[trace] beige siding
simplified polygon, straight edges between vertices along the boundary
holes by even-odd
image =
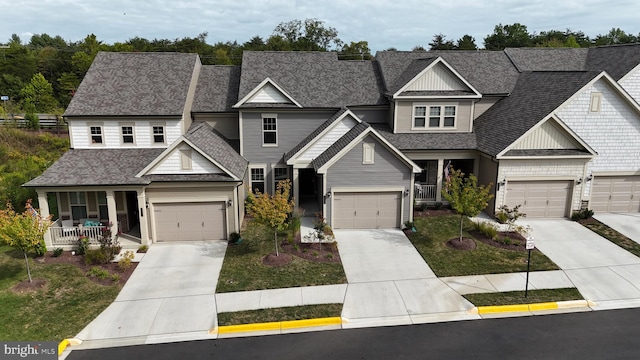
[[[559,125],[553,120],[548,120],[526,136],[515,143],[512,149],[582,149],[582,146]]]
[[[397,117],[395,120],[397,123],[396,127],[397,133],[422,132],[470,132],[470,128],[472,107],[472,100],[448,101],[440,101],[434,100],[432,101],[398,101],[396,105],[397,107]],[[414,104],[419,105],[431,106],[432,105],[457,105],[456,124],[455,128],[446,128],[432,129],[428,128],[417,130],[412,130],[413,114],[413,108]]]
[[[473,118],[476,119],[502,98],[496,97],[483,97],[480,101],[476,102],[474,106],[474,113]]]
[[[452,90],[463,90],[465,91],[470,90],[460,79],[442,64],[436,64],[434,67],[417,79],[407,87],[406,91],[437,90],[447,91]]]
[[[202,65],[199,57],[197,57],[189,87],[185,104],[184,111],[182,117],[183,118],[182,125],[182,133],[186,133],[190,126],[192,122],[191,115],[191,110],[195,96],[195,92],[200,72]]]
[[[495,196],[489,201],[487,208],[484,210],[490,215],[494,215],[495,211],[495,204],[496,186],[498,170],[498,164],[490,159],[489,157],[484,156],[480,156],[479,160],[478,183],[481,185],[487,185],[492,184],[490,192]]]
[[[199,121],[206,122],[223,135],[229,139],[239,139],[239,120],[238,113],[226,113],[222,114],[194,114],[194,120]]]

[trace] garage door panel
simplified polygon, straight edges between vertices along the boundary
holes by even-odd
[[[334,193],[334,228],[356,228],[365,229],[388,228],[398,228],[400,220],[400,211],[401,197],[399,192],[364,192],[360,193]]]
[[[521,205],[520,211],[530,217],[534,218],[549,217],[563,217],[567,215],[567,208],[569,201],[572,187],[570,181],[513,181],[508,183],[507,188],[506,203],[508,207],[513,207],[519,204]]]
[[[190,241],[213,240],[224,240],[226,237],[226,214],[224,202],[213,202],[211,203],[189,203],[155,204],[154,210],[156,233],[156,241]]]
[[[593,180],[591,192],[590,208],[596,212],[636,212],[640,211],[640,176],[596,176]]]

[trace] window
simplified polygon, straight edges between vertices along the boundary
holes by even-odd
[[[375,144],[369,143],[363,143],[363,164],[374,164],[374,153]]]
[[[134,142],[133,126],[122,126],[121,129],[122,139],[122,143],[125,144],[133,144]]]
[[[287,167],[274,167],[273,170],[274,190],[275,190],[277,183],[282,180],[286,180],[289,179],[289,172]]]
[[[161,144],[165,143],[164,128],[164,126],[153,126],[153,142],[157,144],[159,143]]]
[[[263,145],[277,145],[277,121],[275,115],[266,115],[266,114],[262,116],[263,128]]]
[[[108,220],[109,218],[108,213],[108,209],[106,196],[106,192],[97,192],[98,201],[99,215],[99,216],[101,220]]]
[[[93,144],[102,144],[103,142],[102,127],[100,126],[90,126],[91,142]]]
[[[251,171],[251,191],[253,192],[257,192],[264,193],[265,191],[265,172],[264,168],[252,168]]]
[[[437,106],[432,106],[430,107],[429,120],[429,127],[439,127],[440,123],[441,107]]]
[[[429,117],[428,124],[429,128],[451,128],[455,127],[456,111],[456,106],[450,105],[452,106],[429,106]],[[420,127],[417,123],[417,119],[419,119],[417,111],[420,107],[416,107],[416,115],[414,115],[414,127]]]
[[[69,202],[71,207],[72,219],[74,220],[78,220],[82,219],[87,218],[86,198],[84,192],[69,192]]]
[[[181,169],[184,170],[190,170],[192,169],[192,165],[191,150],[185,150],[180,150],[181,165]]]
[[[601,107],[602,93],[596,92],[591,93],[590,113],[591,112],[599,112]]]
[[[416,106],[414,109],[414,124],[413,122],[414,127],[420,127],[424,128],[426,125],[426,106]]]

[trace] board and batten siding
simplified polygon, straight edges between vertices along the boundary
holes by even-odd
[[[204,114],[200,113],[198,114],[194,114],[194,122],[205,122],[212,126],[215,130],[219,132],[228,139],[236,140],[239,139],[239,122],[237,113],[213,114]]]
[[[330,192],[332,188],[339,187],[348,187],[357,188],[369,187],[373,188],[378,187],[401,187],[405,189],[409,189],[411,185],[412,169],[391,152],[381,143],[371,136],[367,136],[364,140],[357,144],[341,158],[328,168],[326,175],[326,190]],[[374,144],[374,164],[363,164],[363,143]],[[408,221],[412,205],[409,197],[404,197],[403,204],[404,205],[402,222]],[[328,201],[326,218],[331,219],[331,209]]]
[[[242,112],[242,138],[243,156],[252,163],[277,163],[281,161],[284,153],[285,153],[294,147],[329,118],[334,114],[330,112],[290,112],[263,111],[259,112]],[[262,114],[277,114],[277,146],[263,146],[262,121]]]
[[[291,100],[286,97],[283,93],[271,84],[267,84],[259,90],[249,99],[245,102],[248,103],[285,103],[290,104]]]
[[[556,112],[559,118],[598,153],[588,165],[587,173],[596,173],[635,172],[640,169],[640,116],[631,106],[615,93],[613,88],[603,80],[599,80],[589,87]],[[594,91],[602,94],[600,112],[590,112],[591,95]],[[589,199],[591,182],[586,182],[583,196]]]
[[[448,100],[431,100],[427,101],[399,101],[396,103],[397,109],[396,127],[397,133],[424,132],[470,132],[470,128],[472,111],[472,100],[466,100],[454,101]],[[442,106],[455,105],[457,108],[455,128],[432,128],[426,127],[424,129],[412,129],[413,115],[413,108],[414,104],[424,106]],[[427,109],[427,126],[428,120],[429,109]]]
[[[414,80],[405,90],[408,91],[418,91],[425,90],[446,91],[459,90],[466,91],[470,89],[456,76],[442,64],[437,64],[420,77]]]
[[[511,149],[581,149],[582,147],[576,140],[569,136],[565,130],[553,120],[547,120],[525,137],[518,141]]]
[[[499,182],[506,178],[506,182],[513,181],[554,180],[577,180],[583,177],[585,172],[585,167],[589,159],[549,159],[513,160],[501,159],[499,165],[497,178]],[[576,184],[573,188],[571,210],[576,210],[580,209],[581,196],[580,196],[584,182],[580,185]],[[496,210],[504,204],[507,186],[503,186],[496,194],[495,208]]]
[[[121,119],[69,120],[69,133],[72,138],[72,145],[74,149],[107,148],[136,148],[165,147],[177,140],[182,134],[182,129],[181,120],[143,120],[128,118]],[[165,144],[156,144],[152,142],[152,126],[165,125]],[[121,132],[121,126],[134,126],[134,144],[126,144],[122,143]],[[90,126],[101,126],[103,135],[103,144],[91,144]]]

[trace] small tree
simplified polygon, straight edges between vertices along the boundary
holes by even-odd
[[[291,181],[287,179],[279,181],[276,186],[276,190],[273,195],[257,191],[252,201],[247,202],[247,209],[252,216],[254,221],[268,227],[274,231],[275,251],[277,256],[279,256],[279,252],[277,238],[277,232],[286,229],[286,222],[289,215],[292,211],[294,206],[294,202],[290,198]]]
[[[466,178],[460,170],[452,170],[446,182],[446,187],[442,189],[442,195],[448,201],[451,206],[460,216],[460,235],[459,240],[462,241],[463,225],[464,216],[472,217],[477,215],[488,205],[488,201],[494,196],[489,193],[492,183],[486,186],[478,186],[476,176],[472,174]]]
[[[23,213],[17,213],[8,202],[6,210],[0,210],[0,241],[10,246],[18,249],[22,251],[24,256],[29,279],[32,282],[27,253],[34,251],[39,252],[46,251],[46,247],[43,248],[44,235],[50,225],[50,218],[43,219],[38,214],[36,210],[32,208],[29,200]]]

